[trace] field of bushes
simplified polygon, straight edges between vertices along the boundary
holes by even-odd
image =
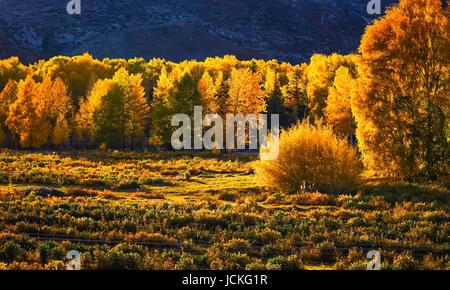
[[[0,269],[65,269],[67,262],[66,255],[69,250],[79,250],[82,255],[82,269],[365,269],[368,261],[365,256],[369,250],[378,249],[382,257],[382,269],[449,269],[450,232],[449,191],[437,185],[421,185],[376,179],[368,180],[356,190],[332,194],[300,191],[293,193],[269,190],[255,182],[254,165],[257,156],[246,155],[199,153],[195,154],[178,152],[140,153],[109,151],[93,151],[56,153],[13,151],[4,150],[0,155]]]

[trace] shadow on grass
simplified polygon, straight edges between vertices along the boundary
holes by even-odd
[[[397,181],[380,181],[382,182],[367,184],[359,188],[364,194],[376,196],[384,196],[387,201],[392,202],[402,201],[425,202],[433,202],[433,201],[445,204],[450,204],[450,190],[449,190],[438,185],[427,185],[412,183],[408,183]]]

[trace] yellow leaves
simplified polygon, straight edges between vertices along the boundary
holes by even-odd
[[[16,101],[17,97],[17,84],[14,80],[9,80],[2,92],[0,94],[0,126],[3,126],[3,122],[5,121],[9,114],[9,109],[12,104]]]
[[[357,182],[360,171],[362,168],[355,148],[347,144],[347,142],[336,137],[330,127],[318,124],[314,125],[304,122],[281,133],[278,159],[271,161],[261,161],[256,164],[256,173],[258,181],[263,185],[281,190],[294,191],[298,191],[303,189],[310,190],[318,190],[324,192],[333,192],[350,189]]]
[[[94,138],[97,143],[104,143],[110,147],[122,147],[130,145],[134,147],[139,139],[143,137],[144,132],[145,120],[149,114],[149,109],[142,84],[142,74],[129,74],[126,69],[122,68],[116,72],[112,79],[108,79],[100,80],[96,82],[87,99],[81,103],[79,112],[75,118],[77,136],[82,139],[95,137]],[[57,133],[64,134],[64,126]]]
[[[269,95],[273,93],[275,89],[276,84],[278,80],[277,81],[277,77],[278,79],[276,71],[272,69],[269,69],[267,72],[266,77],[266,81],[264,87],[267,94]]]
[[[450,44],[448,18],[440,0],[402,0],[399,4],[388,11],[386,15],[368,27],[362,39],[359,50],[362,56],[362,61],[358,69],[360,75],[356,85],[352,109],[358,123],[357,136],[365,165],[381,174],[388,174],[400,177],[413,176],[424,174],[434,178],[438,171],[442,171],[443,165],[448,159],[448,139],[445,132],[448,122],[443,116],[448,115],[449,99],[449,75],[448,66],[450,59],[449,50]]]
[[[201,78],[198,83],[198,90],[202,98],[202,106],[205,114],[216,114],[219,110],[219,106],[217,98],[216,99],[217,88],[211,75],[206,71]]]
[[[307,90],[309,100],[309,104],[311,112],[309,117],[310,121],[318,120],[324,118],[324,110],[326,106],[326,103],[329,92],[329,88],[333,85],[336,70],[341,66],[346,66],[352,75],[356,74],[355,67],[359,57],[353,55],[343,56],[335,53],[329,56],[318,54],[312,55],[311,62],[308,67],[307,78],[308,79]]]
[[[57,120],[52,133],[51,137],[51,141],[53,145],[58,145],[68,140],[70,136],[71,130],[64,116],[65,115],[60,115]]]
[[[229,81],[229,91],[228,112],[235,114],[241,114],[245,115],[252,114],[257,114],[264,111],[266,107],[265,101],[266,95],[260,84],[261,81],[259,76],[253,73],[248,69],[233,69]]]
[[[18,99],[10,108],[10,113],[6,123],[10,130],[20,135],[21,145],[26,148],[38,148],[46,143],[48,134],[50,129],[50,124],[46,121],[43,110],[45,108],[41,105],[41,101],[39,93],[39,85],[35,83],[33,79],[29,76],[23,81],[19,82],[18,95]]]
[[[6,83],[10,80],[18,81],[26,78],[26,76],[30,73],[30,69],[22,64],[17,57],[12,57],[8,59],[0,60],[0,92],[5,87]]]
[[[325,115],[327,123],[333,126],[335,132],[340,135],[350,136],[354,134],[356,127],[355,121],[351,109],[351,91],[354,85],[354,80],[350,75],[348,68],[342,66],[336,71],[336,75],[333,86],[329,89],[329,95],[327,101],[327,106],[325,109]]]
[[[72,106],[71,105],[66,86],[60,78],[57,78],[52,82],[50,78],[46,76],[39,87],[40,101],[40,105],[42,108],[42,113],[43,115],[51,126],[51,134],[50,138],[53,145],[59,145],[70,139],[71,129],[68,127],[66,118],[71,110]]]
[[[9,114],[6,123],[10,130],[19,135],[22,147],[29,148],[38,148],[47,143],[48,139],[59,119],[60,124],[64,119],[70,108],[69,97],[67,96],[65,86],[60,79],[56,79],[54,83],[49,78],[45,78],[42,83],[36,83],[30,75],[25,80],[20,82],[18,86],[17,99],[10,107]],[[59,143],[53,143],[58,144],[68,140],[68,135],[70,134],[70,130],[67,125],[65,137],[64,139],[60,134]]]

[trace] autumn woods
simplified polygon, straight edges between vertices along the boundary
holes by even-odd
[[[183,113],[192,116],[194,106],[202,106],[205,114],[216,113],[225,118],[226,114],[280,114],[281,127],[288,128],[299,121],[330,126],[337,138],[344,139],[353,147],[357,146],[365,167],[379,174],[405,178],[435,179],[448,174],[450,156],[449,141],[449,31],[448,12],[438,0],[404,0],[366,28],[358,53],[347,55],[314,55],[309,62],[299,65],[260,60],[240,61],[232,56],[209,58],[202,62],[188,61],[178,63],[157,59],[146,61],[142,58],[95,60],[88,54],[71,57],[59,56],[27,66],[14,57],[0,61],[0,145],[9,148],[88,148],[139,149],[168,144],[174,129],[170,122],[173,115]]]
[[[81,270],[302,270],[307,269],[366,270],[372,261],[369,254],[376,249],[378,268],[384,270],[450,270],[450,234],[450,36],[449,10],[438,0],[402,0],[382,17],[367,26],[358,50],[350,54],[314,54],[307,63],[293,64],[271,60],[238,60],[235,56],[213,57],[201,61],[191,60],[176,63],[162,59],[96,59],[87,53],[70,57],[60,55],[25,66],[17,57],[0,60],[0,270],[63,270],[70,266],[70,253],[77,252]],[[212,143],[224,141],[212,128],[225,129],[227,140],[247,142],[263,130],[239,127],[229,138],[226,124],[203,117],[210,114],[224,121],[228,115],[275,114],[279,115],[280,135],[263,133],[270,143],[277,143],[277,159],[263,158],[269,149],[262,146],[240,151],[227,144],[227,150],[215,147]],[[172,126],[178,114],[191,121],[181,135],[183,126]],[[171,138],[181,136],[186,137],[186,150],[179,150]]]

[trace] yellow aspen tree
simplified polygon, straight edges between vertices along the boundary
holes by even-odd
[[[10,108],[10,112],[6,122],[9,129],[20,136],[20,142],[23,148],[39,148],[45,144],[51,131],[51,126],[47,120],[45,114],[45,106],[42,97],[39,93],[39,84],[35,83],[31,76],[28,76],[27,78],[19,83],[17,100]]]
[[[44,109],[43,113],[51,127],[52,132],[49,137],[49,141],[54,145],[59,145],[69,140],[71,130],[68,124],[68,120],[67,118],[71,109],[71,105],[70,98],[67,92],[67,88],[61,79],[57,77],[54,82],[49,77],[45,77],[41,84],[39,93],[43,102]],[[57,132],[53,131],[57,130]]]
[[[5,145],[6,139],[10,133],[5,123],[5,122],[9,115],[10,107],[17,99],[17,84],[14,80],[9,80],[2,92],[0,94],[0,127],[1,133],[0,140],[0,146]]]
[[[31,72],[29,68],[24,65],[20,62],[18,57],[11,57],[11,58],[0,60],[0,91],[2,91],[7,83],[11,80],[15,81],[19,81],[25,79],[30,72]]]
[[[230,76],[229,82],[229,86],[227,108],[227,113],[235,116],[241,114],[245,117],[251,114],[258,116],[259,113],[265,112],[267,106],[265,100],[268,98],[266,93],[261,85],[261,77],[255,73],[252,73],[250,69],[246,68],[244,69],[233,69]],[[246,129],[246,134],[245,139],[248,140],[249,136],[249,130]],[[227,125],[227,130],[229,129]],[[234,134],[237,139],[236,134]]]
[[[235,114],[243,114],[244,116],[250,114],[258,114],[265,111],[266,107],[265,100],[267,95],[261,86],[261,80],[259,76],[253,73],[248,69],[233,69],[229,81],[229,90],[228,113]]]
[[[125,69],[121,69],[113,76],[113,82],[117,83],[121,89],[123,96],[123,105],[124,103],[123,113],[125,117],[125,134],[133,150],[137,142],[141,141],[138,143],[142,144],[142,138],[144,135],[144,131],[147,120],[148,121],[150,110],[145,97],[145,90],[142,84],[143,80],[141,74],[129,74]]]
[[[443,174],[448,175],[450,158],[449,129],[449,98],[450,28],[448,8],[444,8],[441,0],[401,0],[399,4],[388,10],[385,16],[377,20],[366,29],[359,50],[362,56],[359,77],[355,86],[355,93],[352,97],[352,109],[358,125],[356,133],[365,166],[380,174],[411,179],[419,178],[435,179]]]
[[[144,134],[144,128],[149,116],[149,110],[144,90],[142,86],[142,76],[139,74],[134,75],[128,73],[123,67],[110,79],[106,79],[97,81],[86,100],[81,103],[80,110],[75,119],[77,130],[77,136],[92,138],[97,144],[104,144],[111,148],[124,148],[130,145],[133,150],[136,145],[142,144]]]
[[[356,125],[351,109],[351,91],[354,85],[354,79],[350,74],[348,68],[341,66],[336,72],[333,86],[329,90],[329,95],[327,101],[327,105],[325,109],[325,121],[332,126],[335,133],[339,135],[349,137],[355,135]]]
[[[345,56],[335,53],[329,56],[318,54],[312,56],[311,61],[308,67],[307,78],[307,90],[309,102],[309,121],[313,123],[324,118],[324,111],[329,93],[329,89],[333,84],[336,70],[341,66],[348,66],[353,76],[356,72],[356,68],[355,57],[352,55]]]
[[[55,124],[52,129],[51,138],[51,140],[52,144],[56,145],[61,144],[68,140],[69,140],[71,130],[65,116],[64,115],[60,115],[57,119]]]
[[[198,83],[198,90],[201,96],[202,100],[202,104],[203,110],[205,114],[213,114],[218,113],[219,105],[216,96],[217,88],[213,79],[210,74],[206,71],[201,78]]]
[[[85,100],[81,102],[79,112],[76,114],[74,122],[75,124],[75,134],[78,140],[83,140],[92,141],[94,132],[94,120],[93,122],[94,112],[101,106],[102,97],[107,93],[110,88],[111,84],[111,80],[100,80],[95,83],[88,96]]]
[[[173,83],[169,74],[164,67],[154,92],[153,97],[151,108],[151,112],[152,132],[151,142],[156,145],[161,145],[165,143],[169,140],[171,132],[170,123],[170,106],[169,101],[170,95],[174,93],[175,88]]]

